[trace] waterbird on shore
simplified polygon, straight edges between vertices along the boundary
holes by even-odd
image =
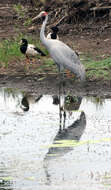
[[[27,59],[27,63],[31,62],[30,61],[29,57],[32,56],[33,57],[37,55],[46,56],[39,48],[32,44],[29,44],[27,40],[27,39],[22,38],[20,42],[20,49],[21,53],[25,55]]]
[[[40,33],[40,38],[43,44],[46,48],[50,54],[55,63],[58,67],[59,71],[60,74],[63,69],[67,69],[76,75],[76,77],[80,79],[82,82],[85,78],[85,69],[82,63],[81,63],[79,58],[76,54],[71,48],[61,41],[56,39],[57,40],[51,39],[47,39],[47,37],[45,37],[45,29],[48,19],[48,13],[44,11],[41,11],[36,17],[32,19],[33,21],[39,18],[42,18],[43,22]]]

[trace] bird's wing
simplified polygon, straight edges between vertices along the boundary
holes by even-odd
[[[32,55],[35,55],[40,54],[41,56],[45,56],[45,55],[39,48],[32,44],[28,44],[27,53],[28,55],[28,53]]]
[[[35,47],[34,50],[38,52],[41,56],[46,56],[44,52],[43,52],[37,47]]]
[[[68,69],[82,78],[85,73],[85,71],[84,67],[81,63],[79,58],[75,52],[68,46],[62,42],[58,40],[53,40],[53,42],[50,42],[50,46],[49,51],[51,55],[55,62],[56,63],[61,67],[61,66],[67,69]]]
[[[58,40],[50,40],[51,43],[50,44],[49,52],[51,53],[52,57],[56,59],[58,58],[60,59],[56,61],[60,62],[61,65],[63,60],[64,64],[68,61],[69,64],[69,61],[71,65],[77,64],[81,64],[79,59],[76,53],[68,46],[62,42]]]
[[[38,54],[34,49],[36,47],[32,44],[28,44],[27,50],[26,53],[28,55],[34,56]]]

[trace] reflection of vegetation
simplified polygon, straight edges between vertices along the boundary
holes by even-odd
[[[78,110],[80,106],[82,99],[82,97],[77,96],[73,96],[69,95],[65,97],[65,109],[70,110]]]
[[[102,184],[107,187],[107,186],[110,187],[111,187],[111,175],[110,174],[108,175],[107,173],[106,175],[102,177]]]
[[[76,96],[67,95],[65,98],[65,103],[64,108],[67,110],[71,110],[69,111],[74,110],[78,110],[80,106],[82,99],[82,97]],[[59,98],[57,95],[54,95],[53,98],[53,104],[58,105],[60,103]]]
[[[10,177],[4,177],[0,178],[0,189],[2,190],[6,190],[7,189],[8,190],[12,190],[11,185],[12,187],[12,182]]]
[[[18,95],[18,90],[16,89],[9,88],[5,88],[3,89],[4,93],[4,97],[9,97],[10,95],[14,98],[16,98]]]
[[[17,106],[20,105],[21,101],[20,95],[21,97],[23,93],[23,92],[18,91],[20,90],[9,88],[1,88],[0,92],[2,95],[4,99],[4,101],[6,104],[8,100],[9,102],[9,98],[12,102],[14,100],[15,101]]]
[[[86,100],[89,101],[90,101],[95,104],[97,108],[102,107],[105,102],[105,99],[101,97],[86,97]]]

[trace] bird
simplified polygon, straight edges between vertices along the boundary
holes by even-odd
[[[57,40],[52,39],[48,39],[45,35],[45,29],[48,19],[48,13],[45,11],[43,11],[38,14],[40,15],[38,15],[31,20],[34,21],[39,18],[42,18],[43,21],[42,26],[40,32],[40,39],[43,45],[45,46],[53,60],[58,67],[60,75],[64,69],[67,69],[73,73],[78,78],[82,81],[86,80],[85,79],[85,69],[83,65],[80,61],[79,57],[78,57],[73,49],[72,49],[67,45],[61,41],[56,39]]]
[[[50,32],[47,36],[48,39],[55,39],[59,40],[59,36],[57,34],[59,30],[57,26],[52,26],[54,27],[51,27],[52,32]]]
[[[46,56],[44,52],[42,52],[39,48],[32,44],[28,44],[28,43],[27,39],[22,38],[20,42],[20,50],[23,55],[24,53],[27,59],[28,64],[30,61],[29,57],[32,56],[41,55],[42,56]]]

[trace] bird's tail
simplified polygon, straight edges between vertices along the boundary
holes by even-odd
[[[85,80],[85,68],[83,64],[80,64],[78,69],[76,73],[77,74],[77,78],[78,78],[82,81],[84,82]]]
[[[81,66],[80,77],[81,81],[85,81],[85,69],[84,65],[81,64]]]
[[[42,51],[41,56],[46,56],[46,53],[45,55]]]
[[[37,47],[35,48],[34,49],[42,56],[46,56],[46,54]]]

